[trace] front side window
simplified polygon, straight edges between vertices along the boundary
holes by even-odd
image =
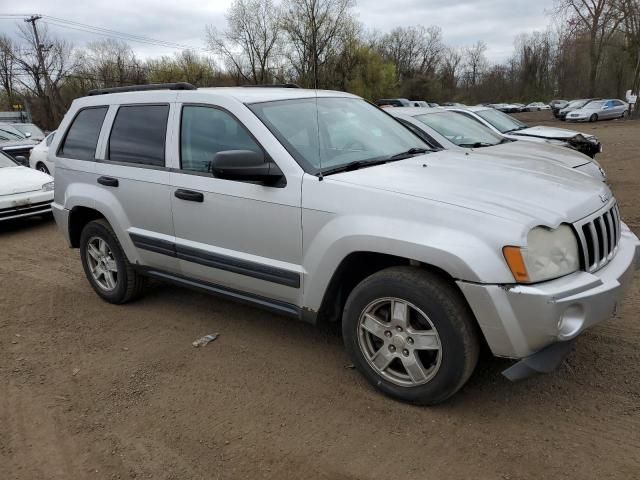
[[[59,156],[75,159],[86,160],[94,160],[99,136],[105,116],[107,112],[107,107],[101,107],[82,109],[76,116],[68,131],[65,139],[59,151]]]
[[[134,105],[120,107],[116,115],[109,140],[108,159],[113,161],[154,166],[165,166],[165,143],[169,105]]]
[[[488,110],[481,110],[476,112],[476,114],[485,120],[500,132],[502,133],[506,133],[527,128],[525,124],[506,114],[497,110],[490,109]]]
[[[354,98],[336,98],[325,97],[275,101],[253,104],[248,106],[279,140],[296,160],[307,172],[315,173],[357,162],[384,160],[413,148],[431,149],[426,143],[390,116],[363,100]]]
[[[454,144],[463,147],[474,148],[496,145],[502,141],[502,138],[495,134],[488,128],[479,123],[472,120],[463,115],[453,112],[444,111],[436,113],[419,115],[413,117],[431,128]]]
[[[212,160],[216,153],[223,151],[236,150],[248,150],[262,153],[261,148],[242,125],[230,114],[217,108],[202,106],[183,106],[182,113],[180,141],[181,157],[181,169],[189,171],[210,173]]]

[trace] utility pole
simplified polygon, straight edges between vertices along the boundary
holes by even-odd
[[[33,31],[36,48],[36,52],[40,71],[43,77],[44,77],[46,101],[48,107],[50,119],[52,123],[55,121],[56,114],[54,110],[55,103],[53,97],[53,90],[49,76],[45,66],[43,51],[43,46],[40,41],[38,31],[36,24],[36,21],[43,17],[40,15],[33,15],[23,20],[27,23],[31,23]]]

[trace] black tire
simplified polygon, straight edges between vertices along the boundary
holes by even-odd
[[[38,162],[36,166],[36,170],[40,171],[49,175],[50,175],[50,173],[48,169],[44,163],[40,162]]]
[[[140,296],[146,283],[146,278],[136,271],[128,260],[112,228],[105,219],[99,219],[88,223],[82,231],[80,241],[80,255],[85,274],[89,282],[97,294],[108,303],[121,304],[131,301]],[[115,287],[111,290],[106,290],[98,284],[91,273],[87,258],[88,242],[96,237],[106,242],[114,257],[117,267],[117,277]]]
[[[392,267],[371,275],[354,288],[347,300],[343,314],[342,326],[343,338],[346,349],[353,363],[372,385],[391,397],[406,402],[423,405],[433,405],[444,401],[458,391],[470,377],[477,363],[480,347],[478,329],[474,316],[458,289],[450,282],[433,273],[414,267]],[[441,356],[440,363],[433,377],[424,384],[408,386],[401,386],[389,380],[375,370],[370,364],[358,338],[359,332],[359,321],[366,308],[378,299],[396,297],[412,304],[426,314],[437,331],[441,347]]]
[[[598,119],[598,115],[594,113],[594,115],[593,113],[589,119],[590,122],[596,122]]]
[[[624,111],[623,111],[620,118],[623,119],[625,119],[627,117],[628,113],[626,110]]]

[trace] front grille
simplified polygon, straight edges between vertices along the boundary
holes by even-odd
[[[596,214],[586,218],[574,225],[578,234],[581,246],[582,267],[585,271],[593,272],[605,266],[614,256],[617,250],[621,234],[620,225],[620,216],[618,206],[614,203],[603,212],[601,211]]]
[[[42,213],[46,213],[51,211],[52,200],[44,201],[17,207],[11,207],[0,209],[0,220],[16,216],[36,215]]]

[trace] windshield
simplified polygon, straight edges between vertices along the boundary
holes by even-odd
[[[9,156],[1,152],[0,153],[0,168],[11,167],[16,167],[17,165]]]
[[[588,103],[589,103],[589,100],[577,100],[569,102],[566,108],[580,108],[584,106]]]
[[[407,151],[413,148],[430,149],[428,145],[413,133],[391,117],[362,99],[350,98],[332,98],[323,97],[265,102],[248,106],[279,140],[302,167],[307,171],[314,174],[355,162],[365,162],[389,159],[393,156]]]
[[[30,133],[32,139],[37,140],[42,140],[45,136],[44,132],[35,125],[29,124],[14,124],[13,126],[23,134]]]
[[[476,121],[458,113],[446,111],[436,113],[419,115],[413,117],[428,126],[457,146],[468,147],[494,146],[500,143],[503,139],[490,130]]]
[[[507,133],[515,130],[519,130],[527,127],[525,124],[506,114],[497,110],[492,109],[480,110],[475,113],[482,118],[502,133]]]
[[[26,138],[21,132],[17,130],[13,127],[9,125],[4,124],[0,124],[0,139],[8,141],[17,140],[22,140]]]

